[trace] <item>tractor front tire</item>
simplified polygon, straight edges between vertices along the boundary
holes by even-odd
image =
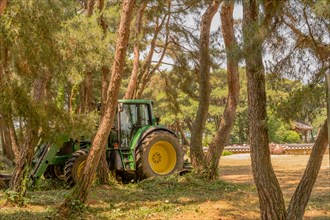
[[[143,179],[156,176],[167,176],[180,171],[183,169],[183,151],[181,147],[177,138],[172,134],[168,132],[164,131],[156,131],[147,135],[147,136],[138,147],[136,151],[136,161],[137,175],[139,180]]]
[[[47,179],[55,179],[64,180],[65,178],[63,171],[63,167],[58,165],[49,165],[46,170],[44,174],[43,174],[46,180]]]
[[[66,181],[70,187],[73,187],[78,181],[83,171],[84,166],[88,155],[89,150],[87,149],[79,149],[73,153],[67,161],[64,168],[64,172]]]

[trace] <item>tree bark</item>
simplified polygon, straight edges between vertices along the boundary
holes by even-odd
[[[38,144],[39,135],[40,123],[32,117],[28,119],[26,127],[26,132],[24,138],[23,144],[21,148],[19,157],[11,180],[10,185],[11,190],[19,193],[19,197],[17,199],[16,203],[20,203],[20,199],[25,195],[26,191],[26,187],[27,181],[24,181],[24,178],[30,178],[28,177],[30,166],[31,166],[34,153],[35,146]],[[41,75],[34,81],[32,95],[33,93],[33,102],[40,102],[46,99],[47,89],[47,84],[50,79],[50,75],[41,73]]]
[[[146,6],[147,6],[148,0],[143,0],[138,10],[136,17],[134,35],[135,40],[134,45],[134,54],[133,67],[130,80],[125,94],[124,99],[133,99],[134,95],[134,91],[136,90],[137,84],[138,75],[139,67],[140,43],[142,24],[142,20]]]
[[[14,202],[18,203],[20,202],[21,197],[25,196],[26,190],[26,182],[24,185],[24,178],[29,178],[28,174],[30,170],[29,171],[29,166],[31,165],[34,153],[34,147],[37,145],[38,141],[38,128],[34,127],[29,127],[27,128],[28,132],[25,135],[24,143],[20,152],[19,158],[16,165],[10,184],[10,188],[14,191],[19,193],[19,197],[17,201]]]
[[[13,121],[11,118],[9,124],[8,128],[9,126],[9,131],[11,142],[11,147],[14,157],[14,161],[17,162],[19,157],[20,152],[20,148],[19,147],[17,135],[15,130]]]
[[[116,113],[118,96],[124,67],[127,47],[130,31],[130,23],[134,4],[134,0],[124,0],[122,6],[121,19],[118,34],[114,62],[112,66],[112,73],[110,82],[107,93],[107,99],[106,110],[92,144],[83,172],[82,179],[77,185],[72,194],[65,202],[62,207],[71,207],[73,201],[77,200],[83,203],[86,201],[90,187],[100,159],[105,147]]]
[[[168,14],[166,23],[165,27],[166,31],[166,34],[163,47],[162,53],[156,65],[150,70],[151,65],[150,65],[148,70],[143,72],[141,83],[141,84],[137,98],[141,98],[146,87],[148,82],[149,82],[152,75],[157,71],[161,64],[163,59],[164,59],[168,45],[169,45],[169,33],[170,35],[169,26],[170,18],[171,18],[170,14]],[[170,11],[171,3],[169,0],[168,7],[168,11]]]
[[[239,101],[239,89],[240,91],[239,78],[238,63],[239,61],[237,52],[238,48],[238,45],[235,39],[234,31],[233,12],[234,6],[234,2],[224,2],[222,6],[221,14],[222,34],[224,39],[226,50],[227,58],[228,96],[226,106],[221,119],[219,129],[218,129],[214,138],[209,146],[209,150],[206,158],[207,170],[209,179],[213,179],[217,177],[218,166],[220,158],[222,154],[224,148],[227,142],[232,128],[234,124],[237,106]]]
[[[188,146],[190,145],[189,141],[186,136],[180,124],[179,120],[176,120],[177,129],[178,131],[181,135],[183,142],[183,144]]]
[[[8,124],[7,124],[5,119],[1,116],[0,119],[0,126],[1,136],[2,146],[3,152],[7,159],[14,161],[15,158],[12,149],[12,144],[11,139],[10,132]]]
[[[199,53],[199,61],[200,65],[199,74],[199,103],[197,113],[192,132],[191,141],[191,158],[193,166],[197,169],[204,167],[204,155],[202,145],[203,129],[204,129],[208,113],[209,104],[210,100],[210,58],[209,51],[210,31],[211,23],[214,16],[218,9],[221,2],[220,0],[213,0],[210,4],[205,12],[202,17],[201,24],[200,38]]]
[[[322,160],[328,144],[328,134],[327,119],[323,125],[321,130],[314,144],[308,163],[301,180],[294,193],[291,199],[287,212],[287,219],[294,220],[302,219],[304,215],[305,209],[308,203],[314,185],[317,179],[318,174],[322,163]]]
[[[81,83],[80,88],[80,108],[79,112],[82,113],[87,113],[94,110],[93,94],[93,76],[91,71],[87,71],[84,81]],[[93,14],[95,2],[95,0],[88,0],[87,5],[87,17],[91,17]]]
[[[109,185],[109,168],[108,163],[106,157],[106,148],[104,148],[97,170],[99,182],[102,184]],[[101,69],[102,73],[101,78],[101,120],[103,116],[104,116],[106,103],[106,93],[107,93],[109,69],[106,65],[103,65]],[[107,25],[105,20],[103,16],[104,4],[104,0],[99,0],[99,4],[98,9],[100,13],[99,22],[99,24],[103,31],[103,38],[107,37],[106,36],[106,33]]]
[[[259,6],[256,0],[243,1],[243,31],[244,53],[246,64],[248,99],[249,133],[252,166],[254,181],[256,185],[259,197],[261,215],[261,219],[286,219],[286,214],[285,205],[282,192],[271,163],[269,147],[266,105],[265,78],[262,56],[262,44],[263,42],[260,37],[260,28],[258,25],[259,20],[258,17]]]
[[[6,8],[8,1],[9,0],[0,0],[0,18],[2,16]]]
[[[156,43],[158,36],[158,35],[162,28],[168,15],[165,15],[161,21],[160,25],[158,22],[158,17],[157,20],[157,25],[156,23],[154,34],[152,39],[150,43],[150,49],[144,61],[144,63],[141,70],[141,78],[139,81],[140,88],[138,88],[138,86],[137,86],[135,94],[135,98],[141,98],[143,91],[140,90],[142,89],[139,89],[144,86],[142,85],[146,83],[148,74],[150,70],[152,58],[156,47]]]
[[[80,113],[86,113],[94,110],[93,90],[93,76],[91,71],[88,71],[86,74],[85,79],[82,83],[81,85],[80,92]]]
[[[94,6],[95,4],[95,0],[88,0],[87,7],[87,17],[89,17],[93,15]]]

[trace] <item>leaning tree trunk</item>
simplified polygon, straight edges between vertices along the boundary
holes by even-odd
[[[204,155],[202,145],[203,129],[204,129],[208,113],[209,104],[210,100],[210,58],[209,51],[210,31],[211,23],[215,14],[217,11],[221,2],[220,0],[213,0],[210,4],[205,12],[202,17],[201,24],[200,38],[199,53],[199,61],[200,65],[199,74],[199,103],[197,113],[192,131],[190,151],[191,151],[191,158],[193,166],[197,169],[203,168],[204,164]]]
[[[297,220],[302,219],[312,191],[314,185],[317,179],[318,174],[322,163],[322,160],[328,144],[328,134],[327,119],[323,125],[321,130],[313,146],[312,152],[305,171],[299,184],[290,202],[287,213],[287,219],[293,220]]]
[[[232,128],[235,120],[236,111],[239,100],[239,89],[240,91],[238,64],[239,60],[237,52],[239,47],[235,39],[233,21],[233,16],[234,2],[224,2],[222,6],[221,14],[222,34],[224,39],[226,50],[227,55],[228,95],[226,106],[221,119],[219,128],[216,134],[209,147],[209,150],[206,159],[206,168],[209,179],[213,179],[217,177],[218,166],[220,158],[222,154],[224,148],[227,142]]]
[[[149,74],[150,69],[153,56],[156,46],[158,36],[165,22],[166,18],[169,15],[165,15],[162,19],[159,25],[158,17],[156,18],[157,20],[156,25],[154,29],[153,37],[150,43],[150,48],[148,53],[144,61],[144,63],[141,70],[141,76],[137,86],[136,86],[134,94],[134,98],[141,98],[143,92],[141,89],[147,82],[147,77]]]
[[[135,22],[134,39],[134,52],[133,67],[130,80],[125,94],[124,99],[132,99],[134,96],[134,91],[136,90],[137,84],[138,75],[139,67],[140,46],[141,34],[142,24],[142,20],[146,6],[147,6],[148,0],[143,0],[139,8],[137,13]]]
[[[180,134],[182,139],[183,145],[185,145],[189,146],[190,144],[190,143],[185,134],[180,124],[180,121],[178,120],[176,120],[176,126],[177,130]]]
[[[267,122],[266,101],[265,80],[265,76],[262,58],[262,44],[263,42],[258,24],[258,16],[259,6],[257,0],[243,1],[243,31],[244,53],[246,63],[246,67],[248,98],[249,134],[249,138],[251,151],[251,158],[254,181],[256,185],[259,197],[259,201],[261,214],[261,219],[286,219],[286,214],[285,205],[282,192],[271,163],[269,145]]]
[[[110,82],[107,93],[107,102],[104,116],[103,116],[98,130],[93,141],[83,172],[82,178],[75,188],[70,197],[68,197],[62,207],[65,209],[68,207],[72,207],[72,202],[77,200],[83,203],[86,202],[89,190],[100,159],[105,147],[116,113],[118,96],[124,67],[127,47],[130,31],[130,23],[134,4],[134,0],[124,0],[122,6],[122,10],[120,23],[117,40],[114,62],[112,66],[112,73]]]
[[[141,98],[146,87],[151,78],[161,65],[162,62],[166,54],[166,51],[169,44],[169,37],[170,33],[169,28],[169,24],[171,16],[171,14],[168,14],[167,17],[167,21],[165,26],[166,32],[165,41],[164,39],[163,49],[161,54],[156,64],[151,70],[149,69],[147,70],[149,71],[144,71],[142,76],[141,83],[138,94],[137,93],[137,98]],[[170,11],[171,3],[171,1],[169,1],[168,4],[168,11]],[[148,67],[150,68],[151,66]]]

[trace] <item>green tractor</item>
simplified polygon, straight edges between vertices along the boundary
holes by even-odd
[[[175,133],[163,126],[159,125],[159,118],[154,118],[153,111],[152,102],[147,100],[118,100],[117,116],[108,138],[106,149],[106,157],[109,168],[112,172],[124,182],[143,179],[156,176],[165,176],[170,175],[176,172],[184,172],[183,150]],[[56,178],[64,180],[71,186],[75,185],[79,179],[91,146],[91,142],[83,138],[79,141],[69,140],[61,146],[46,144],[36,153],[34,161],[34,167],[31,174],[31,178],[35,183],[43,174],[45,178]]]

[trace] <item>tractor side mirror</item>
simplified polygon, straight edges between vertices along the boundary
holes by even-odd
[[[155,117],[155,119],[154,120],[157,125],[159,125],[160,121],[160,117]]]

